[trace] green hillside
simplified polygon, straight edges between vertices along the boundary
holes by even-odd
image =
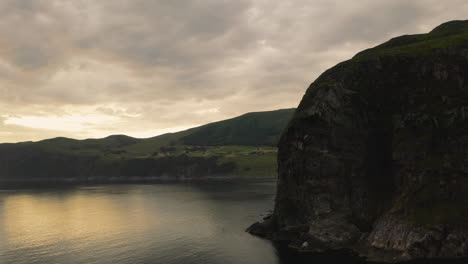
[[[213,123],[183,131],[145,139],[139,139],[121,135],[115,135],[100,139],[78,140],[60,137],[36,142],[26,142],[14,144],[0,144],[0,179],[16,180],[21,179],[71,179],[80,180],[137,177],[183,177],[188,178],[210,176],[229,176],[272,177],[276,175],[276,143],[296,109],[285,109],[274,111],[250,113],[235,118]]]
[[[183,137],[182,142],[189,145],[205,145],[209,146],[224,145],[256,145],[276,146],[282,131],[296,109],[286,109],[284,110],[269,112],[249,113],[235,118],[219,122],[213,123],[200,127],[192,133]]]

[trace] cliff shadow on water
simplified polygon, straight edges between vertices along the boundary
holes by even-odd
[[[367,260],[365,257],[361,257],[348,250],[339,250],[322,253],[310,252],[300,252],[288,247],[287,243],[274,243],[276,248],[278,257],[281,264],[308,264],[312,263],[325,264],[383,264],[387,262],[375,262]],[[468,263],[468,259],[449,260],[447,259],[419,259],[415,260],[402,262],[398,264],[464,264]]]

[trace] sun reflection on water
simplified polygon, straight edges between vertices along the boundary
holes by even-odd
[[[80,240],[84,243],[91,241],[111,239],[129,231],[129,227],[134,232],[140,232],[147,228],[150,221],[153,228],[157,221],[157,216],[145,213],[140,196],[134,196],[124,200],[117,200],[106,195],[82,193],[72,195],[38,195],[20,194],[7,196],[3,202],[3,235],[8,244],[16,248],[33,247],[43,244],[48,241],[55,241],[53,242]],[[122,210],[122,202],[127,210]]]
[[[202,186],[186,184],[157,184],[153,185],[113,185],[47,190],[30,190],[0,191],[0,264],[29,264],[33,263],[62,264],[79,264],[83,263],[110,264],[120,263],[124,264],[155,263],[175,264],[186,263],[276,263],[276,257],[270,243],[251,236],[244,232],[245,227],[256,219],[259,211],[264,211],[272,205],[274,189],[267,187],[265,196],[257,196],[261,189],[255,187],[219,184]],[[255,192],[247,188],[254,188]]]

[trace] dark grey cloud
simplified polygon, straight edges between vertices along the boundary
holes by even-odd
[[[53,120],[79,120],[99,116],[103,121],[82,125],[87,131],[54,131],[38,132],[32,140],[59,133],[81,137],[119,133],[135,133],[201,124],[248,112],[296,106],[308,85],[324,70],[362,50],[401,34],[423,33],[448,20],[466,19],[468,4],[465,0],[417,0],[413,1],[399,0],[294,0],[290,1],[268,0],[102,0],[2,0],[0,5],[0,109],[4,120],[16,120],[22,127],[10,123],[0,127],[0,141],[29,139],[37,128],[25,128],[20,117],[49,117]]]
[[[108,52],[112,55],[121,57],[134,63],[141,64],[146,66],[161,65],[175,67],[185,67],[208,63],[214,57],[227,56],[232,49],[242,49],[249,45],[249,41],[236,42],[236,47],[232,46],[231,38],[239,28],[245,26],[244,16],[249,7],[249,2],[243,0],[237,1],[223,1],[217,0],[195,1],[184,0],[178,1],[139,1],[129,1],[101,2],[100,10],[105,10],[98,19],[96,32],[80,40],[81,47],[88,49],[94,49],[100,52]],[[220,49],[223,45],[225,49]]]

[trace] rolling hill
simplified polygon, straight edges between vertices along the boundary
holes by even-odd
[[[248,113],[235,118],[217,122],[175,133],[171,133],[145,139],[139,139],[121,135],[115,135],[100,139],[92,139],[78,140],[60,137],[36,142],[25,142],[13,144],[0,144],[0,180],[5,181],[105,181],[137,180],[159,178],[189,178],[231,176],[248,177],[272,177],[276,175],[276,145],[283,130],[296,109],[284,109],[275,111]]]

